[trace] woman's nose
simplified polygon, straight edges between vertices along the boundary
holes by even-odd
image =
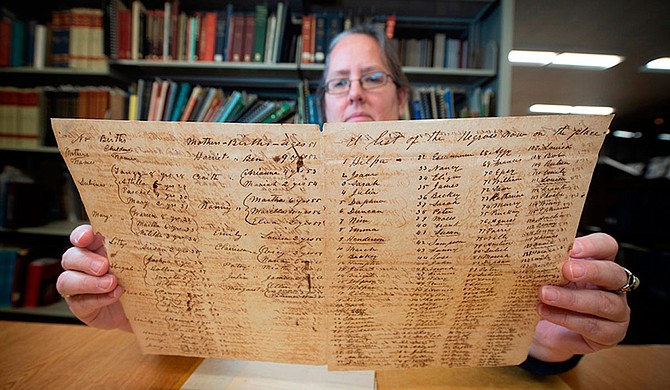
[[[349,98],[350,102],[361,101],[364,99],[364,95],[365,93],[363,88],[362,87],[360,80],[352,80],[351,83],[349,91]]]

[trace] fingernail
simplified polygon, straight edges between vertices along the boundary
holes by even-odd
[[[113,280],[111,276],[109,275],[105,275],[97,280],[97,286],[100,288],[105,290],[110,288],[112,284]]]
[[[545,302],[553,302],[557,300],[559,296],[558,292],[555,288],[551,287],[543,287],[541,292],[542,296],[542,300]]]
[[[122,291],[121,287],[119,286],[117,286],[114,290],[109,293],[109,296],[113,298],[117,298],[121,295]]]
[[[573,278],[580,278],[585,275],[585,270],[583,266],[581,265],[576,262],[574,263],[570,263],[570,270],[572,274]]]
[[[82,232],[72,238],[72,244],[77,246],[84,233]]]
[[[583,247],[580,241],[575,240],[573,243],[572,249],[570,251],[570,255],[573,256],[578,256],[582,251]]]
[[[94,274],[98,274],[101,272],[104,265],[104,264],[102,261],[98,260],[93,260],[90,265],[90,267]]]

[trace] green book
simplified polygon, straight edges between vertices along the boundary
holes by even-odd
[[[255,17],[255,30],[253,52],[253,62],[264,62],[266,32],[267,24],[268,13],[268,9],[266,4],[257,4],[255,8],[256,12]]]
[[[286,101],[279,105],[273,113],[263,119],[260,123],[275,123],[278,121],[294,109],[296,104],[294,101]]]

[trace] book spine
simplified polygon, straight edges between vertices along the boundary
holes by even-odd
[[[304,15],[302,19],[301,35],[302,39],[302,48],[301,63],[307,64],[313,62],[313,59],[311,49],[312,35],[311,37],[312,25],[312,21],[313,19],[311,15]]]
[[[242,61],[247,62],[251,62],[253,58],[254,41],[255,27],[256,21],[254,15],[244,15],[244,39],[242,51]]]
[[[323,63],[325,59],[326,51],[327,53],[326,40],[326,28],[327,18],[325,13],[318,13],[315,17],[314,52],[314,63]]]
[[[233,23],[232,31],[233,35],[232,42],[232,46],[231,61],[236,62],[242,61],[244,40],[244,30],[245,18],[242,14],[237,14],[233,16],[232,25]]]
[[[224,61],[225,57],[225,49],[227,26],[227,17],[225,11],[217,11],[217,19],[215,37],[215,48],[214,61],[219,62]]]
[[[253,62],[264,62],[265,56],[265,49],[267,34],[268,7],[264,4],[256,5],[255,22],[256,29],[254,33],[253,56]]]

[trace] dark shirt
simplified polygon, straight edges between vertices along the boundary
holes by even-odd
[[[556,375],[568,371],[576,366],[582,357],[584,355],[574,355],[573,357],[563,362],[545,362],[529,356],[527,358],[524,362],[520,364],[520,367],[533,374],[538,375]]]

